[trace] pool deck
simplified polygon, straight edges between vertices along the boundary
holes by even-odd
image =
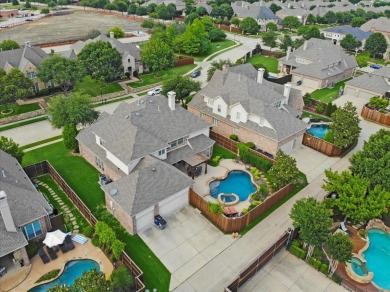
[[[92,245],[90,238],[84,245],[74,242],[75,249],[71,250],[64,254],[60,250],[57,254],[58,258],[46,264],[44,264],[38,255],[34,256],[30,261],[32,265],[24,269],[20,269],[14,274],[7,274],[0,279],[1,283],[1,291],[9,291],[16,292],[27,291],[37,284],[34,283],[44,274],[55,269],[61,269],[61,272],[67,262],[72,260],[87,259],[93,260],[99,263],[101,271],[108,275],[112,274],[113,266],[101,249]],[[20,282],[21,276],[26,278],[20,283],[16,282],[17,278]],[[45,283],[43,282],[39,284]]]

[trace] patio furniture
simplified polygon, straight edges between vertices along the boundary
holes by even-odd
[[[228,206],[230,207],[224,207],[224,214],[228,217],[235,217],[238,213],[238,211],[232,206]]]
[[[89,240],[83,236],[79,235],[75,235],[72,239],[74,241],[81,244],[84,244]]]
[[[0,267],[0,277],[6,274],[7,272],[5,267]]]
[[[51,247],[56,246],[63,243],[65,238],[67,234],[63,232],[60,230],[56,230],[56,231],[47,233],[44,241],[43,242],[46,246]]]
[[[345,232],[350,236],[352,235],[352,232],[348,230],[349,229],[345,226],[345,222],[341,221],[343,222],[340,222],[340,229]]]
[[[44,264],[48,263],[49,261],[50,263],[50,260],[46,253],[45,252],[43,248],[44,247],[40,247],[38,250],[38,253],[40,257]]]
[[[64,253],[68,252],[68,248],[66,244],[64,243],[62,244],[59,245],[59,246],[62,252]]]
[[[48,253],[51,260],[53,260],[57,258],[57,256],[54,250],[51,248],[47,246],[46,249],[47,249],[47,253]]]
[[[68,249],[69,250],[73,250],[75,247],[70,236],[71,235],[67,235],[65,238],[65,243]]]

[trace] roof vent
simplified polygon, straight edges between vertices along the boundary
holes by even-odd
[[[154,167],[153,166],[151,170],[154,172],[156,172],[156,168]]]
[[[127,115],[126,114],[125,119],[129,119],[129,115]]]
[[[111,189],[109,192],[109,193],[111,196],[115,196],[117,194],[118,190],[114,188],[115,189]]]
[[[136,112],[135,115],[137,116],[141,116],[141,113],[140,112]]]
[[[2,175],[5,179],[6,178],[6,174],[5,170],[2,170]]]
[[[140,104],[144,104],[145,102],[145,100],[140,100]]]
[[[151,99],[150,98],[149,103],[153,103],[155,102]]]

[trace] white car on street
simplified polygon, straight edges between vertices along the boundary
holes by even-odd
[[[148,94],[149,96],[153,96],[161,93],[162,89],[161,91],[161,88],[157,87],[153,89],[149,91],[148,90]]]

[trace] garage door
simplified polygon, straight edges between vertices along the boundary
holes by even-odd
[[[364,99],[368,101],[372,96],[376,96],[374,94],[362,91],[360,91],[358,95],[358,97]]]
[[[152,225],[154,221],[154,207],[152,207],[148,209],[144,211],[143,211],[136,215],[136,221],[137,233],[141,230]]]
[[[355,96],[356,92],[356,91],[355,89],[348,86],[347,87],[346,85],[344,94],[346,95]]]
[[[175,211],[179,210],[188,205],[188,200],[189,202],[188,195],[188,188],[185,189],[172,196],[167,199],[164,200],[159,203],[159,214],[162,216],[168,215],[174,212]]]
[[[313,80],[306,78],[304,78],[302,84],[303,86],[312,88],[316,89],[319,88],[319,82],[317,80]]]

